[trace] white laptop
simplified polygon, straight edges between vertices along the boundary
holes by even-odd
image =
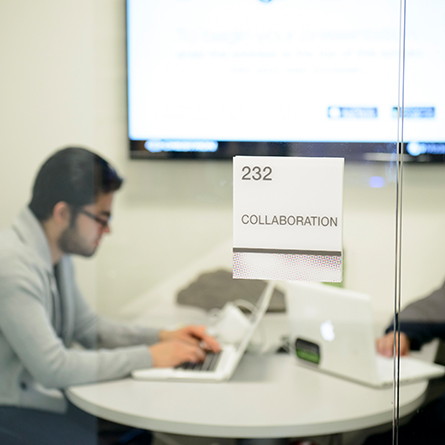
[[[251,316],[250,325],[246,332],[242,341],[234,345],[232,344],[222,345],[221,353],[216,355],[212,354],[207,354],[206,360],[200,364],[185,364],[184,367],[168,368],[153,368],[134,371],[132,375],[134,379],[163,381],[164,380],[173,381],[214,382],[221,382],[230,379],[248,346],[261,320],[266,312],[269,305],[274,288],[274,282],[268,282],[263,291],[258,301],[256,310]]]
[[[393,385],[393,359],[377,354],[373,328],[371,297],[365,294],[317,283],[288,282],[286,288],[286,300],[290,326],[290,350],[296,357],[298,364],[375,387],[386,387]],[[442,376],[445,370],[443,366],[414,359],[410,357],[401,357],[399,383],[405,383]]]

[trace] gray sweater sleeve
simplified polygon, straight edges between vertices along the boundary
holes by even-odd
[[[151,345],[159,341],[159,330],[146,327],[115,322],[107,319],[98,315],[92,311],[84,299],[76,285],[74,283],[75,315],[74,339],[86,348],[90,349],[101,348],[112,348],[133,346],[140,345]]]
[[[90,351],[67,348],[56,334],[51,324],[43,296],[43,277],[39,277],[37,273],[32,273],[20,262],[9,263],[5,273],[0,273],[0,329],[13,351],[36,381],[49,388],[62,388],[77,384],[82,384],[111,379],[121,378],[128,375],[132,370],[150,367],[153,363],[148,347],[144,345],[124,347],[120,347],[112,350],[103,349],[95,351]],[[110,324],[101,330],[105,336],[110,329]]]

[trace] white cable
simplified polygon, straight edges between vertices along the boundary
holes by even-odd
[[[261,339],[261,346],[259,351],[253,351],[250,348],[250,352],[254,352],[255,354],[260,355],[267,351],[267,335],[264,326],[260,323],[257,329],[260,335]],[[251,315],[257,312],[259,308],[250,302],[242,299],[234,300],[233,304],[239,307],[244,307],[251,311]]]
[[[218,336],[216,331],[214,329],[215,325],[218,321],[218,315],[222,309],[213,308],[208,311],[210,325],[206,331],[211,335]],[[259,309],[255,305],[248,301],[243,299],[238,299],[233,301],[228,302],[239,308],[245,308],[251,312],[250,316],[252,317]],[[254,352],[259,355],[265,353],[267,350],[267,335],[264,326],[260,323],[258,329],[261,339],[261,346],[259,351]],[[249,352],[253,352],[251,348]]]
[[[238,307],[244,307],[244,308],[249,310],[252,314],[256,312],[258,309],[257,307],[250,302],[246,300],[240,299],[238,299],[233,301],[233,304]]]

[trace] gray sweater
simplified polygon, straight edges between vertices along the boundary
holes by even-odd
[[[125,377],[133,370],[152,366],[152,359],[147,345],[155,343],[158,338],[158,330],[121,324],[106,320],[90,310],[76,285],[71,258],[67,254],[57,266],[57,282],[53,267],[48,243],[41,225],[27,207],[21,213],[11,228],[0,233],[0,405],[9,405],[63,412],[66,408],[66,401],[61,390],[69,386]],[[76,343],[82,347],[73,347]]]

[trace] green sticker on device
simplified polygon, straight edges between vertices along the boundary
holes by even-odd
[[[315,343],[299,338],[297,338],[295,342],[295,351],[298,358],[315,364],[319,364],[321,356],[320,353],[320,347]]]

